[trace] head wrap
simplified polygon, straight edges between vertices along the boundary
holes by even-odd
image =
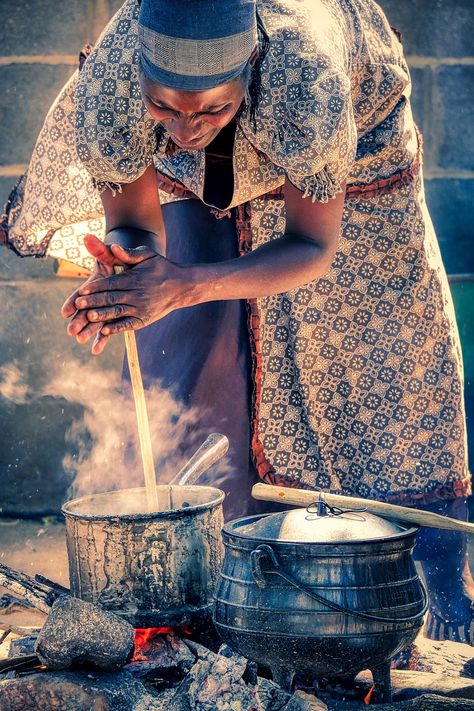
[[[150,80],[169,87],[186,90],[202,90],[214,87],[233,79],[243,72],[257,43],[257,25],[255,0],[142,0],[140,9],[138,31],[142,69]]]

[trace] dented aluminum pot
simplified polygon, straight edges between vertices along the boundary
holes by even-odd
[[[223,557],[221,530],[223,523],[222,503],[225,494],[217,488],[202,486],[156,486],[161,510],[151,513],[143,513],[146,509],[145,489],[141,488],[102,493],[68,501],[61,510],[65,516],[71,590],[73,594],[81,599],[96,603],[126,619],[136,627],[177,626],[208,619],[211,613],[213,596]]]

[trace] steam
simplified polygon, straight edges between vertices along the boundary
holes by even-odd
[[[76,363],[73,368],[74,374],[61,374],[48,384],[44,394],[62,397],[84,407],[83,418],[74,422],[67,434],[69,452],[64,459],[65,470],[74,474],[71,496],[78,496],[105,491],[143,486],[143,470],[140,456],[135,409],[131,392],[124,392],[115,380],[103,372],[91,372],[87,366]],[[173,478],[184,462],[182,443],[191,441],[196,449],[209,433],[200,429],[198,412],[192,408],[186,408],[175,400],[170,392],[157,383],[146,391],[147,406],[157,479],[157,483],[166,484]],[[228,473],[228,463],[224,460],[219,469]]]
[[[18,366],[14,362],[12,364],[0,367],[0,397],[15,404],[26,404],[28,397],[28,387]]]
[[[25,375],[14,362],[0,368],[0,397],[15,404],[27,404],[43,397],[61,398],[72,404],[81,406],[82,415],[74,420],[65,435],[63,466],[68,481],[72,481],[67,498],[72,498],[108,491],[145,486],[138,437],[136,416],[132,393],[123,390],[118,370],[96,370],[92,364],[84,364],[72,358],[64,368],[37,392],[28,383]],[[157,484],[166,484],[173,478],[188,458],[210,433],[200,425],[205,413],[181,404],[157,382],[146,393],[147,406],[156,472]],[[209,476],[204,475],[199,482],[219,487],[223,485],[231,470],[228,457],[214,466]]]

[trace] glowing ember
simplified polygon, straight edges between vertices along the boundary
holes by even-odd
[[[158,627],[154,628],[135,628],[134,656],[131,661],[147,661],[152,657],[156,651],[162,647],[164,642],[163,637],[167,635],[183,637],[191,635],[191,630],[186,627],[175,628],[171,627]]]
[[[366,703],[368,706],[371,702],[371,699],[375,688],[375,684],[373,684],[366,695],[363,700],[365,705]]]
[[[159,627],[155,628],[139,628],[135,629],[135,638],[134,645],[135,649],[132,661],[145,661],[152,650],[152,644],[153,640],[160,636],[170,634],[174,634],[174,629],[171,627]]]

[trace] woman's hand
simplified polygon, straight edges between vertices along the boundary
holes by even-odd
[[[181,267],[167,260],[156,252],[148,248],[125,249],[117,244],[107,246],[95,237],[89,236],[84,239],[88,250],[99,261],[96,269],[89,279],[67,299],[62,309],[63,316],[71,319],[68,328],[68,334],[75,337],[79,343],[86,343],[92,336],[96,335],[92,348],[93,355],[103,351],[110,336],[121,331],[139,329],[162,318],[175,309],[190,305],[193,285],[186,280],[186,267]],[[113,274],[116,266],[127,267],[123,273]]]

